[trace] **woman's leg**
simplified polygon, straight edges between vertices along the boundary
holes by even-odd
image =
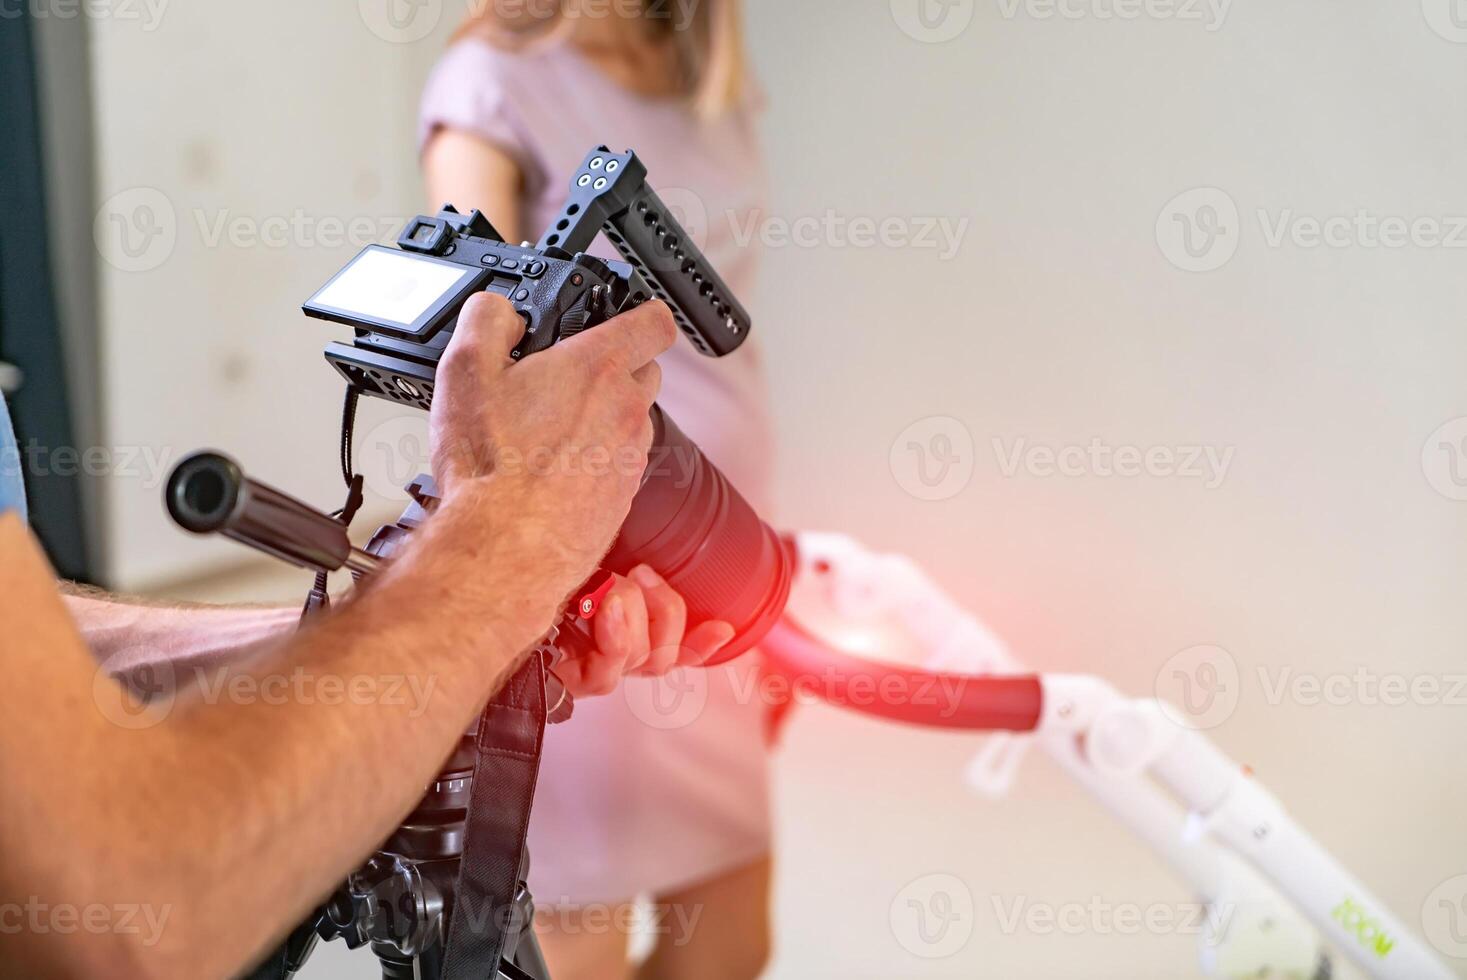
[[[634,903],[624,902],[611,905],[598,905],[581,908],[557,907],[536,908],[536,931],[552,980],[630,980],[631,970],[628,960],[629,924],[634,921]]]
[[[657,896],[655,902],[664,927],[658,934],[654,952],[637,973],[637,980],[754,980],[763,972],[771,951],[770,897],[771,861],[768,855],[721,876],[675,892]]]

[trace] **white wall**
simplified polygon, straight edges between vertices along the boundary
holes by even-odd
[[[1225,647],[1241,673],[1236,710],[1214,734],[1414,925],[1437,883],[1467,871],[1467,706],[1270,703],[1269,687],[1298,674],[1462,675],[1465,505],[1438,494],[1422,469],[1423,447],[1439,425],[1467,414],[1464,236],[1456,248],[1270,248],[1256,214],[1467,216],[1467,48],[1434,32],[1419,4],[1235,3],[1218,30],[1180,19],[1102,20],[1090,13],[1125,5],[1073,3],[1081,19],[1037,19],[1046,6],[1005,1],[951,4],[956,40],[924,44],[897,27],[916,2],[756,1],[750,5],[756,57],[774,103],[766,124],[778,198],[771,218],[936,216],[972,222],[955,258],[918,248],[777,248],[757,308],[776,377],[786,522],[847,530],[921,558],[1039,668],[1101,672],[1136,694],[1149,693],[1170,656],[1199,643]],[[795,724],[782,767],[782,977],[1193,976],[1190,940],[1177,937],[1003,933],[994,904],[1183,901],[1160,868],[1041,760],[1031,763],[1012,802],[990,806],[960,791],[957,780],[976,741],[897,729],[811,710]],[[1098,439],[1107,447],[1203,446],[1234,453],[1225,481],[1211,490],[1198,479],[1005,474],[1000,459],[1020,440],[1057,449]],[[905,884],[932,871],[957,875],[977,901],[974,939],[954,958],[922,961],[894,942],[887,914]],[[1175,194],[1206,185],[1224,190],[1241,213],[1236,257],[1210,273],[1181,272],[1158,248],[1157,219]],[[971,483],[949,500],[916,500],[895,477],[888,456],[906,427],[936,415],[960,420],[956,432],[928,422],[916,438],[970,436]],[[1430,448],[1431,476],[1455,491],[1439,440]],[[912,479],[903,436],[897,473]]]
[[[898,27],[916,0],[750,0],[751,33],[771,108],[766,121],[776,194],[772,222],[814,217],[967,221],[956,255],[925,248],[862,248],[822,233],[819,248],[775,247],[755,309],[770,353],[782,431],[783,523],[841,529],[920,558],[1039,668],[1101,672],[1136,694],[1153,691],[1169,657],[1199,643],[1224,647],[1240,672],[1231,715],[1213,732],[1406,919],[1419,925],[1432,888],[1467,869],[1467,706],[1312,705],[1268,690],[1291,674],[1452,677],[1462,672],[1465,507],[1434,489],[1456,490],[1432,432],[1467,413],[1459,249],[1270,246],[1257,215],[1466,216],[1467,48],[1434,32],[1420,4],[1236,3],[1218,28],[1179,18],[1099,19],[1109,2],[1070,4],[1085,17],[1043,19],[1018,0],[954,4],[955,39],[927,44]],[[335,388],[318,351],[334,331],[300,316],[296,306],[354,250],[297,241],[290,249],[208,247],[195,217],[404,217],[421,208],[410,137],[417,85],[460,7],[449,2],[428,38],[408,45],[382,41],[351,6],[276,2],[169,6],[157,32],[105,20],[95,30],[101,200],[139,186],[161,190],[176,214],[176,246],[156,268],[129,274],[103,263],[109,440],[173,455],[205,444],[232,450],[260,474],[323,503],[335,502]],[[1000,906],[1186,902],[1185,892],[1060,776],[1036,759],[1006,804],[980,803],[958,781],[975,739],[903,730],[813,707],[797,715],[780,762],[780,977],[1176,977],[1196,974],[1189,936],[1003,931]],[[140,478],[112,484],[112,576],[125,585],[188,574],[236,552],[183,538],[166,525],[156,488]],[[1204,447],[1232,456],[1219,486],[1192,477],[1005,474],[999,458],[1023,438],[1029,446]],[[923,960],[896,941],[889,915],[907,883],[934,872],[959,877],[975,898],[972,938],[954,956]],[[1157,244],[1176,194],[1216,187],[1238,208],[1232,260],[1207,274],[1180,271]],[[947,500],[917,500],[908,442],[953,437],[972,479]]]
[[[172,579],[243,557],[237,545],[188,539],[168,524],[155,471],[196,447],[230,451],[259,476],[332,509],[344,496],[334,459],[341,390],[320,351],[347,331],[303,317],[298,306],[368,241],[394,240],[406,219],[424,210],[412,136],[421,79],[451,23],[439,21],[434,43],[397,44],[398,34],[374,31],[349,6],[276,2],[241,4],[164,4],[158,19],[99,18],[93,23],[98,153],[99,247],[101,251],[106,440],[118,448],[118,477],[107,482],[109,579],[126,588]],[[163,233],[146,240],[134,229],[135,259],[123,252],[115,220],[145,221],[148,207]],[[373,405],[364,411],[364,433],[386,413]]]

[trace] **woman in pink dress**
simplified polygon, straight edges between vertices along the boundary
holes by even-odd
[[[530,838],[532,889],[542,910],[537,922],[556,980],[612,980],[619,977],[747,980],[761,973],[769,951],[770,830],[767,756],[754,655],[729,665],[664,681],[630,677],[616,695],[579,703],[574,720],[549,732]],[[521,16],[489,11],[467,23],[431,75],[422,101],[421,149],[430,203],[481,209],[510,241],[537,239],[562,206],[574,171],[594,144],[634,149],[648,166],[651,180],[738,296],[750,302],[757,259],[749,231],[762,216],[763,164],[755,132],[758,98],[746,74],[736,0],[645,4],[631,17],[626,3],[554,1],[511,5]],[[723,360],[701,357],[685,340],[665,357],[661,403],[767,520],[773,443],[756,336]],[[641,895],[654,903],[656,948],[639,968],[628,964],[628,906]],[[680,689],[690,700],[664,715],[658,713]],[[619,257],[603,237],[592,250],[610,259]]]

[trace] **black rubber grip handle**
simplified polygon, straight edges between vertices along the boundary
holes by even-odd
[[[572,253],[586,251],[602,231],[651,288],[653,295],[669,304],[677,324],[700,352],[710,356],[723,356],[738,348],[747,337],[752,325],[748,312],[700,250],[699,246],[647,182],[647,169],[632,151],[614,155],[603,145],[591,151],[572,179],[571,193],[564,210],[539,243],[539,248],[560,248]]]
[[[216,452],[206,451],[189,455],[174,468],[165,487],[165,501],[170,515],[180,527],[197,534],[220,534],[297,566],[316,571],[333,571],[345,565],[353,550],[346,528],[332,517],[280,491],[248,478],[235,460]]]

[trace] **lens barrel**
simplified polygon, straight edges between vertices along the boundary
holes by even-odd
[[[734,625],[736,637],[705,666],[727,662],[754,647],[781,616],[789,595],[793,563],[779,536],[762,521],[729,481],[659,406],[653,406],[654,439],[642,485],[604,566],[623,576],[638,564],[648,564],[682,595],[687,603],[689,628],[713,619]]]

